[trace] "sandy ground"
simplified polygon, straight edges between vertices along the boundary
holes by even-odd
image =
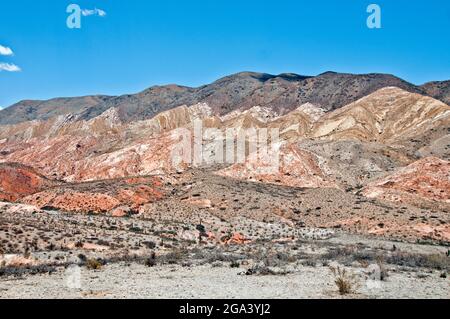
[[[74,287],[76,270],[62,271],[52,275],[43,275],[29,276],[22,279],[9,278],[0,282],[0,298],[148,298],[253,298],[257,299],[278,298],[341,298],[333,282],[334,278],[328,267],[314,267],[298,266],[293,274],[274,276],[248,276],[238,274],[246,269],[224,267],[213,267],[209,265],[190,267],[184,267],[176,265],[150,268],[136,264],[114,264],[97,271],[90,271],[84,268],[80,270],[80,287]],[[439,272],[391,272],[387,281],[372,282],[362,278],[362,269],[354,269],[350,270],[357,276],[358,286],[354,293],[345,297],[355,298],[450,298],[450,282],[448,278],[440,278]]]

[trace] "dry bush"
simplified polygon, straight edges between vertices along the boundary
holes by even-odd
[[[88,258],[90,259],[87,259],[85,264],[87,268],[87,269],[92,270],[100,270],[102,268],[103,264],[98,260],[93,258]]]
[[[340,294],[344,295],[352,293],[356,286],[356,281],[355,276],[344,268],[339,267],[331,267],[330,265],[330,270],[331,270],[335,278],[335,283],[337,287]]]
[[[145,260],[145,265],[148,267],[152,267],[156,266],[157,262],[156,261],[156,256],[155,252],[152,252],[149,257]]]

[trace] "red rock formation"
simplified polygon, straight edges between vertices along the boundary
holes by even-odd
[[[223,237],[221,241],[222,241],[223,244],[232,245],[240,245],[248,243],[250,240],[246,238],[245,237],[243,234],[239,233],[234,233],[230,236],[227,236]]]
[[[373,198],[379,198],[390,201],[411,203],[414,204],[421,201],[429,201],[440,202],[450,204],[450,162],[433,157],[429,157],[418,161],[406,167],[401,169],[397,172],[380,180],[370,184],[365,188],[363,194],[368,197]]]
[[[88,213],[110,213],[117,217],[122,217],[130,213],[137,212],[140,206],[158,201],[164,197],[165,192],[163,184],[160,178],[156,177],[141,177],[137,178],[130,178],[122,180],[113,180],[89,183],[64,185],[64,187],[48,189],[44,191],[26,197],[21,200],[24,203],[41,208],[53,209],[71,212]]]
[[[53,185],[56,185],[57,183],[49,180],[43,176],[37,173],[34,169],[18,164],[0,164],[0,200],[12,201],[13,202],[23,197],[33,194]]]

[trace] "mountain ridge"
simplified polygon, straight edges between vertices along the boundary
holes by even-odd
[[[223,115],[235,110],[245,110],[255,106],[269,107],[282,114],[287,113],[306,103],[311,103],[329,111],[345,106],[384,87],[395,86],[410,92],[434,97],[448,104],[450,99],[450,81],[432,82],[427,83],[422,86],[417,86],[392,75],[376,73],[362,74],[340,73],[328,71],[316,76],[299,75],[294,73],[283,73],[276,75],[246,71],[223,77],[211,83],[197,87],[191,87],[172,84],[160,86],[153,86],[135,94],[128,94],[117,96],[99,95],[65,98],[56,98],[42,101],[26,100],[17,103],[0,111],[0,125],[15,124],[32,120],[45,120],[57,115],[74,114],[80,119],[90,120],[111,108],[117,108],[119,116],[124,122],[150,119],[159,113],[183,105],[192,105],[200,103],[206,103],[212,107],[214,114]]]

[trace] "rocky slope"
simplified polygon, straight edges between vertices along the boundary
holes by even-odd
[[[33,168],[18,164],[0,164],[0,200],[13,202],[18,200],[23,197],[36,193],[50,187],[51,187],[61,184],[50,180],[36,172]]]
[[[111,98],[107,96],[88,96],[84,97],[64,98],[58,98],[45,101],[38,101],[28,100],[22,101],[0,111],[0,125],[13,124],[34,120],[46,120],[56,116],[70,114],[77,114],[105,102]]]
[[[32,205],[41,209],[80,213],[109,214],[116,217],[123,217],[132,214],[138,213],[140,207],[145,204],[153,203],[163,198],[166,192],[163,180],[158,177],[138,177],[115,180],[109,180],[89,183],[73,184],[69,184],[56,188],[47,189],[25,197],[19,201],[25,204]]]
[[[283,116],[270,109],[257,106],[244,111],[234,111],[222,117],[214,116],[214,110],[206,103],[189,106],[182,106],[160,113],[152,119],[127,123],[121,120],[117,109],[110,109],[99,116],[89,120],[77,120],[71,115],[61,116],[45,121],[35,121],[0,127],[0,162],[17,162],[32,166],[47,177],[68,181],[88,181],[140,175],[169,173],[188,168],[191,163],[184,163],[179,168],[173,158],[179,144],[186,134],[193,136],[193,121],[200,120],[205,128],[220,129],[204,141],[204,164],[214,158],[216,151],[216,141],[221,140],[225,144],[225,129],[234,128],[234,139],[240,130],[252,128],[280,129],[281,141],[287,145],[281,148],[281,156],[289,161],[282,170],[267,180],[279,181],[288,185],[313,185],[301,181],[306,175],[295,170],[294,166],[315,162],[316,168],[326,162],[326,170],[321,170],[331,180],[341,187],[355,187],[381,174],[409,164],[422,154],[434,152],[446,159],[448,147],[437,148],[435,144],[448,138],[450,123],[450,106],[431,98],[390,87],[382,89],[340,109],[326,113],[321,108],[311,104],[304,104]],[[261,178],[248,172],[254,166],[263,165],[258,157],[253,157],[244,165],[237,165],[228,171],[227,176]],[[292,176],[285,175],[293,168]],[[318,172],[318,168],[305,171]],[[322,183],[318,182],[316,187],[323,187]]]
[[[251,153],[243,164],[236,164],[229,167],[218,172],[219,175],[235,178],[249,180],[258,182],[285,185],[293,187],[314,188],[318,188],[337,187],[337,185],[328,179],[324,171],[320,164],[321,160],[317,155],[299,148],[293,144],[282,145],[279,154],[279,162],[274,160],[275,152],[271,150],[264,154],[260,153]]]
[[[200,103],[206,103],[210,105],[215,115],[225,115],[234,110],[245,110],[257,105],[270,108],[278,113],[286,113],[306,103],[312,103],[328,111],[342,107],[374,92],[382,88],[392,86],[398,87],[410,92],[429,95],[448,103],[449,86],[447,82],[427,84],[421,87],[406,82],[392,75],[380,74],[369,74],[359,75],[328,72],[313,77],[290,74],[273,75],[253,72],[243,72],[222,78],[213,83],[196,88],[185,87],[177,85],[155,86],[136,94],[129,94],[117,97],[101,96],[92,96],[77,98],[62,98],[45,101],[22,101],[10,107],[0,111],[0,125],[13,124],[33,120],[45,120],[58,115],[74,114],[79,120],[88,120],[98,116],[109,109],[116,108],[120,119],[126,122],[150,119],[159,113],[183,105],[192,105]]]
[[[450,162],[432,157],[428,157],[413,163],[405,168],[400,169],[396,172],[375,182],[371,183],[364,189],[363,194],[370,198],[379,198],[390,201],[420,205],[424,202],[435,203],[444,203],[450,210]]]
[[[436,81],[427,83],[421,86],[421,89],[427,94],[449,105],[450,105],[450,80],[448,81]]]
[[[387,145],[392,144],[398,144],[403,141],[410,140],[416,137],[421,137],[440,126],[450,127],[450,106],[434,99],[417,94],[412,94],[398,88],[391,87],[380,90],[349,105],[334,112],[328,114],[321,119],[320,123],[313,128],[311,135],[314,138],[326,137],[333,140],[357,139],[368,142],[379,142]]]

